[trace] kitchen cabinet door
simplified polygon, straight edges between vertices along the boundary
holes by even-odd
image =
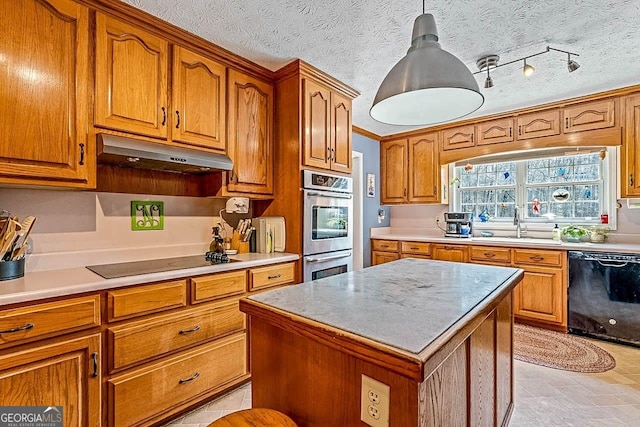
[[[352,117],[351,104],[351,100],[347,97],[331,92],[331,170],[339,172],[351,173],[352,169],[352,125],[351,121]]]
[[[372,255],[371,264],[372,266],[381,264],[394,261],[399,259],[399,253],[387,252],[371,251],[371,257]]]
[[[39,346],[0,356],[0,406],[63,406],[64,426],[99,426],[101,422],[101,373],[99,361],[100,357],[100,333],[90,336],[58,342],[54,344],[44,344]]]
[[[90,79],[89,64],[89,11],[86,7],[69,0],[24,0],[19,2],[3,1],[0,5],[3,27],[3,36],[0,51],[0,115],[4,126],[0,135],[0,182],[81,187],[96,185],[89,182],[95,175],[95,144],[88,141],[88,91]]]
[[[420,203],[429,202],[438,202],[439,198],[438,191],[440,174],[438,148],[438,133],[435,132],[425,135],[409,138],[408,143],[408,201]]]
[[[273,86],[269,84],[234,70],[229,70],[228,85],[229,133],[228,153],[233,162],[234,170],[228,173],[229,177],[227,188],[229,192],[261,194],[273,194],[273,125],[274,95]]]
[[[517,139],[522,140],[547,136],[560,135],[560,114],[559,110],[550,110],[546,111],[538,112],[522,115],[517,117],[517,126],[518,130],[517,135]]]
[[[463,262],[467,262],[467,247],[459,245],[443,245],[437,244],[432,246],[432,259],[442,261]]]
[[[521,319],[529,319],[566,328],[567,322],[567,308],[566,290],[564,276],[564,270],[547,268],[525,267],[524,278],[514,291],[514,315]]]
[[[96,47],[96,101],[95,126],[167,139],[168,134],[167,127],[168,122],[167,95],[168,42],[140,29],[97,12]]]
[[[457,149],[474,147],[476,145],[475,130],[475,125],[469,125],[467,126],[463,126],[442,130],[443,146],[443,150],[447,151]]]
[[[204,147],[220,151],[226,151],[226,67],[218,63],[179,46],[175,46],[173,50],[172,111],[172,140],[180,142]]]
[[[592,102],[582,103],[566,107],[563,111],[564,123],[564,133],[568,133],[607,128],[615,126],[615,109],[616,99],[611,98]]]
[[[621,152],[621,189],[622,197],[640,197],[640,98],[640,94],[636,94],[628,96],[624,99],[625,105],[624,137]]]
[[[303,103],[304,107],[303,126],[304,165],[330,170],[331,166],[332,151],[331,136],[331,125],[330,127],[332,109],[331,102],[331,93],[329,89],[309,79],[304,78],[303,81]]]
[[[381,204],[403,203],[407,201],[407,175],[408,153],[408,139],[400,139],[398,140],[385,141],[380,144],[381,162]]]
[[[477,128],[478,138],[477,145],[485,145],[499,143],[510,142],[514,140],[513,129],[513,118],[507,118],[505,119],[500,119],[487,122],[478,123]]]

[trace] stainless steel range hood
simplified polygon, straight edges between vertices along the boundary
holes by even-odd
[[[98,134],[98,163],[137,168],[180,173],[200,174],[218,170],[233,170],[233,164],[230,158],[223,154],[219,154],[187,148],[172,146],[108,134]]]

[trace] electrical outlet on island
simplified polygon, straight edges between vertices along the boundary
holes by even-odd
[[[362,377],[361,402],[361,421],[372,427],[389,427],[389,421],[390,388],[389,386],[363,374]]]

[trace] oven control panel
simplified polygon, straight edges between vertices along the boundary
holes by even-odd
[[[303,185],[305,189],[314,189],[341,192],[348,193],[352,193],[353,189],[352,178],[350,177],[333,175],[307,170],[303,170]]]

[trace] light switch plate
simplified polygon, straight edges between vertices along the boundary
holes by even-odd
[[[390,387],[387,385],[363,374],[362,377],[361,400],[361,421],[372,427],[389,427],[389,421]]]

